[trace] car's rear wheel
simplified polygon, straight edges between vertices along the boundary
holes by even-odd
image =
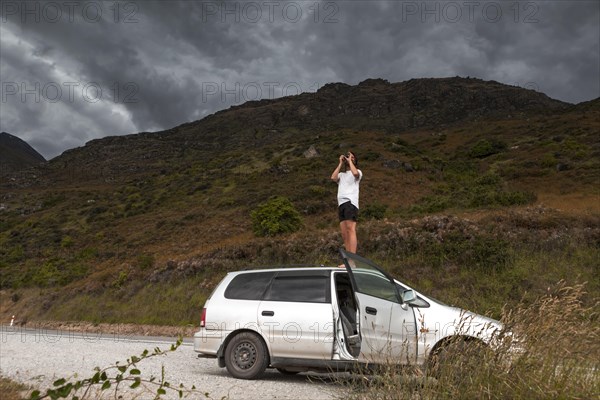
[[[225,354],[225,365],[229,373],[234,377],[240,379],[257,379],[263,374],[269,362],[266,346],[262,340],[257,334],[250,332],[243,332],[234,336],[226,347]]]

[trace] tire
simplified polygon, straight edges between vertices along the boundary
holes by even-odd
[[[458,384],[463,379],[467,378],[472,374],[479,373],[484,366],[491,361],[490,355],[491,351],[488,346],[478,340],[470,340],[462,338],[456,338],[447,342],[433,352],[430,356],[427,365],[427,375],[438,379],[450,380]]]
[[[231,375],[238,379],[245,379],[250,380],[259,378],[264,372],[269,363],[269,359],[266,346],[262,340],[257,334],[250,332],[242,332],[234,336],[228,344],[225,350],[225,364],[226,368]]]
[[[281,374],[289,376],[295,375],[299,373],[301,371],[291,371],[286,369],[280,368],[276,368]]]

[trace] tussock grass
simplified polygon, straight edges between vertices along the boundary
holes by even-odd
[[[495,339],[494,350],[462,341],[453,342],[423,370],[416,368],[399,368],[392,364],[381,367],[375,374],[361,379],[346,380],[342,397],[350,400],[367,399],[478,399],[597,399],[600,392],[600,336],[599,303],[597,298],[593,306],[585,306],[581,299],[589,296],[584,289],[584,285],[567,286],[563,281],[532,302],[523,302],[512,308],[504,308],[502,320],[505,326]]]
[[[24,399],[25,397],[24,393],[30,389],[28,387],[20,383],[14,381],[6,377],[0,376],[0,392],[2,400],[17,400]]]

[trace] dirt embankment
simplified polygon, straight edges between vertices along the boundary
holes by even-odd
[[[127,324],[117,324],[101,323],[97,324],[88,322],[68,321],[32,321],[20,324],[18,320],[15,325],[23,328],[43,330],[55,330],[84,333],[88,335],[104,334],[130,336],[154,336],[171,337],[176,338],[180,336],[184,338],[192,337],[199,327],[191,326],[169,326],[149,325]]]

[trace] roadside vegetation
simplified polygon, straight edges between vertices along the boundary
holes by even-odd
[[[562,279],[570,286],[586,282],[590,295],[581,299],[589,306],[600,291],[598,263],[600,256],[598,243],[600,220],[596,217],[569,217],[545,208],[531,207],[507,212],[491,213],[477,220],[457,216],[437,215],[396,222],[372,220],[359,224],[359,245],[363,252],[407,284],[447,303],[499,318],[505,305],[514,306],[521,301],[533,300]],[[94,274],[93,282],[71,286],[71,290],[65,291],[60,287],[40,289],[19,288],[2,291],[2,303],[11,305],[14,310],[25,309],[32,320],[71,320],[98,323],[132,323],[185,326],[197,324],[201,306],[214,287],[228,271],[280,264],[338,265],[340,240],[337,229],[313,229],[276,237],[252,238],[245,242],[223,246],[189,259],[145,266],[134,264],[122,269],[119,273]]]
[[[585,306],[583,299],[588,296],[583,285],[570,287],[561,282],[533,301],[522,302],[513,308],[504,308],[502,318],[506,328],[496,336],[499,347],[494,351],[477,346],[474,342],[456,341],[449,345],[438,361],[443,358],[443,364],[424,370],[402,367],[391,364],[383,366],[374,374],[368,374],[342,382],[345,388],[342,398],[353,400],[374,399],[526,399],[530,400],[565,399],[593,399],[600,393],[600,379],[597,372],[600,367],[600,328],[597,302],[592,306]]]
[[[531,300],[522,300],[513,307],[503,307],[500,318],[505,327],[493,337],[493,349],[473,341],[456,340],[448,344],[423,368],[412,366],[402,366],[392,362],[349,374],[333,374],[331,378],[339,391],[338,398],[351,400],[392,399],[420,400],[449,399],[525,399],[529,400],[564,399],[593,399],[600,391],[600,379],[597,372],[600,367],[600,299],[596,298],[595,303],[588,305],[590,297],[585,285],[568,286],[562,281],[547,289],[546,293]],[[116,398],[139,397],[159,399],[196,397],[211,398],[210,394],[202,392],[194,387],[176,386],[166,381],[164,368],[161,376],[147,376],[143,371],[144,360],[176,351],[181,343],[181,338],[166,351],[156,348],[151,352],[146,350],[138,356],[133,356],[125,362],[98,368],[93,376],[80,379],[58,378],[50,389],[34,390],[5,378],[0,378],[0,389],[5,399],[99,399],[109,395]]]
[[[45,399],[54,400],[60,399],[89,400],[105,398],[107,394],[115,398],[145,398],[157,400],[164,398],[181,398],[193,395],[210,399],[210,395],[198,391],[195,386],[187,389],[184,384],[174,385],[166,380],[164,366],[161,371],[161,376],[148,376],[142,372],[140,365],[147,359],[163,356],[178,349],[182,342],[182,338],[178,338],[176,342],[167,350],[161,350],[158,346],[151,352],[146,349],[138,356],[132,356],[123,363],[117,362],[113,365],[102,367],[96,367],[93,375],[84,379],[70,378],[61,378],[54,380],[52,388],[41,390],[34,390],[29,393],[28,400],[41,400]]]
[[[6,377],[0,375],[0,393],[2,393],[2,400],[22,400],[24,397],[24,393],[29,390],[29,387]]]

